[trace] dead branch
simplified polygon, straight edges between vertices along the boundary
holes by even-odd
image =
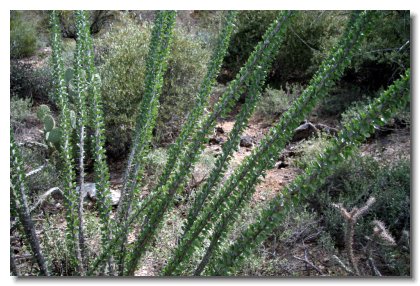
[[[27,173],[26,174],[25,176],[28,177],[38,173],[44,169],[47,165],[48,164],[45,164]]]
[[[350,212],[345,209],[341,204],[332,204],[332,206],[338,209],[347,223],[346,240],[346,248],[351,268],[352,268],[357,276],[360,276],[360,272],[359,272],[356,259],[354,255],[354,250],[353,248],[355,232],[355,225],[358,219],[367,212],[376,200],[374,197],[370,197],[364,206],[360,208],[354,207]]]
[[[352,275],[354,275],[354,272],[341,261],[338,256],[334,255],[332,256],[336,261],[337,263],[338,261],[339,266],[347,272]]]
[[[307,253],[307,249],[306,248],[304,252],[304,256],[303,258],[295,256],[292,256],[296,259],[304,262],[309,266],[315,270],[322,276],[324,276],[324,275],[321,270],[308,259]]]

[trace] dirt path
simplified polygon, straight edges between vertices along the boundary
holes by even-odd
[[[256,202],[268,200],[272,198],[279,193],[282,188],[295,178],[299,171],[299,169],[293,167],[288,164],[285,165],[288,165],[280,168],[276,167],[266,171],[266,176],[257,186],[252,201]],[[256,147],[270,129],[270,125],[252,118],[249,123],[242,136],[242,137],[247,136],[253,139],[253,147],[240,147],[238,151],[234,153],[226,177],[233,173],[234,171],[248,155],[250,155],[252,150]],[[234,119],[222,120],[217,124],[216,129],[220,128],[224,131],[223,135],[219,133],[215,136],[222,138],[225,143],[228,139],[228,135],[232,129],[235,123]],[[212,150],[215,152],[221,152],[221,145],[218,144],[214,145],[209,144],[206,148],[206,150]]]

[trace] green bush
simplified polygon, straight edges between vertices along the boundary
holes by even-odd
[[[267,87],[259,103],[256,108],[256,115],[262,118],[270,120],[276,119],[278,117],[290,107],[293,102],[301,93],[303,89],[300,85],[296,84],[291,85],[287,84],[285,89],[274,89],[270,87]]]
[[[38,47],[37,36],[37,32],[35,28],[32,23],[24,19],[21,11],[11,11],[10,16],[10,54],[11,58],[18,59],[34,55]]]
[[[355,58],[350,66],[344,79],[350,82],[355,82],[364,89],[375,91],[381,88],[385,88],[389,83],[399,77],[410,64],[410,11],[406,10],[401,10],[397,11],[381,11],[380,22],[373,30],[367,33],[362,44],[361,52],[355,55]]]
[[[20,98],[16,96],[12,96],[10,99],[10,119],[12,128],[14,128],[21,124],[27,118],[31,111],[32,103],[32,102],[31,98]]]
[[[165,164],[167,160],[167,153],[166,149],[162,148],[157,148],[150,151],[145,160],[145,166],[146,182],[148,185],[149,189],[154,187],[163,171]]]
[[[291,276],[300,277],[308,275],[319,275],[314,269],[308,269],[302,267],[303,262],[294,257],[302,257],[302,248],[307,248],[309,260],[317,266],[326,264],[324,260],[337,253],[333,241],[326,229],[324,229],[318,216],[304,206],[297,206],[289,211],[282,222],[275,228],[270,236],[254,251],[252,255],[246,258],[244,262],[233,275],[248,276]],[[257,214],[264,208],[264,204],[260,204],[253,209],[247,211],[236,224],[238,229],[247,229],[243,226],[257,218]],[[334,271],[334,267],[330,267],[327,272],[331,273]],[[252,218],[248,213],[253,214]]]
[[[353,102],[341,115],[341,125],[343,126],[348,123],[350,123],[352,119],[354,119],[357,114],[363,109],[365,105],[369,104],[372,98],[365,98],[358,101]],[[389,123],[392,124],[396,127],[399,125],[403,127],[409,126],[411,122],[411,118],[410,105],[408,104],[403,108],[402,108],[394,115],[393,120]],[[378,129],[381,130],[381,128]]]
[[[342,14],[338,11],[301,11],[292,21],[283,42],[279,48],[279,52],[270,73],[268,82],[277,88],[287,82],[299,82],[303,83],[308,81],[316,70],[322,60],[325,56],[325,52],[329,50],[338,38],[346,22],[347,16]],[[261,38],[265,29],[275,17],[275,11],[241,11],[238,16],[237,27],[237,31],[232,37],[229,53],[224,62],[224,67],[230,71],[231,77],[236,74],[239,69],[253,50],[254,46]]]
[[[10,70],[10,88],[11,92],[20,96],[21,97],[29,97],[38,101],[44,102],[48,102],[49,95],[51,88],[51,76],[50,69],[48,65],[44,65],[39,67],[35,67],[30,64],[22,63],[15,61],[11,61]]]
[[[309,139],[299,142],[296,147],[296,151],[297,155],[293,160],[291,164],[303,170],[309,166],[311,162],[315,159],[317,155],[323,152],[330,144],[328,140],[329,139],[328,135],[323,134],[319,134],[319,135]]]
[[[49,260],[49,265],[53,273],[58,276],[63,276],[70,275],[74,270],[71,263],[71,252],[68,248],[66,243],[65,243],[63,227],[60,223],[61,218],[56,215],[46,215],[46,219],[43,223],[43,227],[44,231],[40,237],[44,247],[43,248]],[[99,227],[100,223],[95,213],[88,211],[84,215],[85,228],[87,240],[86,241],[87,245],[85,255],[85,259],[87,264],[91,263],[96,256],[100,253],[100,245],[97,243],[100,239],[100,229]]]
[[[146,26],[137,26],[129,22],[122,29],[112,30],[97,42],[98,59],[100,63],[100,72],[102,80],[102,93],[104,100],[104,110],[108,144],[108,148],[111,154],[122,154],[128,147],[134,127],[134,122],[144,90],[145,59],[148,52],[148,47],[150,36],[150,28]],[[155,133],[156,143],[170,143],[177,135],[188,112],[193,105],[198,88],[206,70],[209,52],[178,29],[174,35],[173,46],[169,59],[167,72],[165,73],[163,90],[160,99],[160,108]]]
[[[342,83],[341,85],[333,88],[331,92],[329,97],[326,98],[319,102],[314,112],[317,116],[322,117],[333,117],[337,118],[351,105],[355,102],[360,101],[365,99],[366,97],[360,87],[350,84]]]
[[[331,207],[331,203],[342,203],[347,210],[363,205],[370,196],[376,197],[376,201],[368,213],[359,220],[355,228],[356,251],[362,251],[360,246],[366,244],[365,236],[372,236],[372,221],[376,219],[383,222],[397,242],[402,240],[405,232],[410,231],[410,162],[405,159],[395,158],[393,162],[378,162],[370,157],[359,154],[344,162],[317,192],[308,199],[310,207],[317,211],[324,219],[324,226],[334,239],[336,245],[340,248],[344,247],[344,232],[345,226],[341,214],[335,209]],[[399,264],[390,260],[400,257],[405,261],[409,260],[409,252],[406,245],[399,244],[392,249],[380,250],[376,254],[382,262],[381,273],[389,275],[409,275],[409,265],[403,263]],[[391,250],[394,255],[388,255]]]

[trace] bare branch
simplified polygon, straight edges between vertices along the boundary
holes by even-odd
[[[61,193],[59,194],[63,195],[62,191],[57,187],[52,187],[54,188],[51,188],[43,194],[39,196],[39,198],[37,202],[30,208],[30,212],[32,212],[47,199],[47,197],[56,192]]]
[[[337,261],[341,268],[342,268],[347,272],[350,274],[354,275],[355,273],[340,260],[338,256],[334,255],[332,257]]]
[[[44,169],[47,165],[48,164],[45,164],[25,174],[26,177],[28,177],[38,173]]]
[[[321,270],[308,259],[307,253],[307,249],[305,249],[304,256],[304,258],[298,257],[296,256],[292,256],[296,259],[304,262],[309,266],[315,270],[322,276],[324,276],[324,275]]]

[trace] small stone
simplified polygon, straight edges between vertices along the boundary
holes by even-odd
[[[315,134],[319,131],[318,130],[312,123],[308,122],[306,122],[298,127],[294,130],[294,134],[292,140],[292,142],[296,142],[301,140],[306,139]]]
[[[243,147],[252,147],[253,145],[252,138],[250,136],[246,135],[244,136],[242,136],[240,140],[240,146]]]
[[[224,142],[223,138],[219,137],[213,137],[209,139],[209,144],[214,145],[218,145]]]
[[[281,161],[276,164],[277,169],[281,169],[289,166],[288,164],[283,161]]]
[[[223,128],[221,127],[216,127],[216,133],[219,134],[224,134],[225,132]]]
[[[338,129],[328,126],[324,124],[318,123],[319,124],[315,124],[315,127],[321,131],[326,133],[332,135],[336,136],[338,133]]]
[[[83,198],[87,197],[93,201],[95,201],[97,200],[96,191],[96,187],[95,183],[85,183],[84,187],[84,191]],[[121,195],[119,191],[111,189],[110,188],[111,202],[112,206],[114,206],[118,205],[120,198]],[[77,185],[76,190],[79,191],[80,189],[79,185],[78,187]]]

